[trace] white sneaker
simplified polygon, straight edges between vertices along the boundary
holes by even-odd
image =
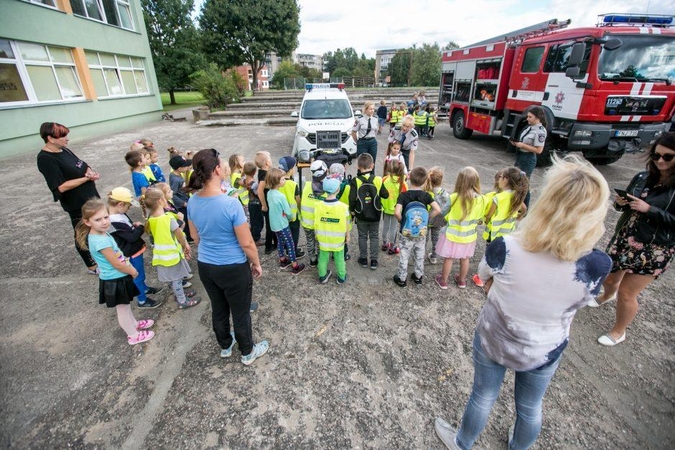
[[[435,430],[437,435],[449,450],[461,450],[456,441],[457,433],[447,422],[440,418],[436,418],[435,423]]]
[[[602,306],[614,300],[616,300],[617,296],[616,293],[614,296],[602,302],[601,303],[597,301],[597,297],[595,297],[588,302],[587,306],[595,308]]]
[[[438,263],[438,259],[432,255],[434,255],[433,251],[432,253],[428,253],[427,257],[429,261],[430,264],[436,264]]]
[[[264,340],[253,346],[251,353],[247,355],[242,355],[241,360],[242,363],[247,366],[251,364],[259,357],[263,356],[269,349],[269,345],[268,341]]]

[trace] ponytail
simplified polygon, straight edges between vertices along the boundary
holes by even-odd
[[[205,149],[197,152],[192,159],[193,172],[188,182],[187,188],[191,191],[197,191],[203,189],[205,185],[213,176],[215,170],[220,164],[220,155],[216,149]]]

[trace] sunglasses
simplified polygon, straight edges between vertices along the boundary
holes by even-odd
[[[664,154],[654,153],[650,155],[651,160],[656,162],[660,159],[662,159],[666,162],[670,162],[675,158],[675,154]]]

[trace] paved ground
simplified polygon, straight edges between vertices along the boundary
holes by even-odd
[[[147,344],[129,347],[112,311],[96,304],[97,280],[85,274],[73,247],[67,215],[52,200],[34,161],[41,142],[35,141],[35,153],[5,159],[0,169],[0,196],[4,213],[0,221],[0,243],[5,255],[0,282],[0,415],[0,448],[428,448],[442,448],[433,431],[433,419],[439,415],[456,424],[471,387],[472,373],[470,347],[474,324],[485,297],[478,288],[439,290],[430,280],[441,266],[428,266],[424,285],[399,289],[391,280],[397,260],[383,255],[379,271],[357,268],[354,259],[348,263],[349,282],[344,286],[317,285],[313,269],[295,277],[278,269],[273,257],[263,257],[264,278],[254,284],[254,296],[262,305],[253,318],[255,336],[271,340],[270,353],[250,367],[241,366],[237,350],[231,360],[221,361],[211,327],[209,302],[181,312],[171,300],[155,311],[137,311],[137,317],[156,319],[157,337]],[[545,400],[544,428],[536,448],[675,448],[673,321],[674,270],[650,286],[641,297],[641,309],[625,343],[608,350],[594,341],[611,326],[615,306],[580,311],[573,325],[571,342]],[[153,139],[160,150],[173,146],[183,150],[215,147],[224,155],[239,151],[249,160],[257,150],[269,150],[275,159],[287,153],[292,146],[293,127],[196,127],[188,122],[160,122],[144,128],[71,145],[75,152],[103,174],[98,184],[101,194],[118,185],[131,185],[123,156],[132,141],[142,137]],[[455,141],[447,124],[439,125],[436,140],[421,143],[417,164],[445,166],[447,188],[460,167],[470,164],[479,169],[486,191],[496,170],[512,163],[501,139],[480,136],[468,141]],[[482,448],[505,448],[506,432],[515,415],[511,397],[514,379],[510,376],[478,445]],[[601,169],[612,187],[623,187],[642,164],[634,154]],[[610,210],[606,227],[611,231],[619,215]],[[534,174],[535,197],[542,170]],[[161,161],[166,169],[168,156],[162,152]],[[599,246],[605,246],[609,236],[607,231]]]

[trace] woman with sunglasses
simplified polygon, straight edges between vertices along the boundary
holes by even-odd
[[[656,279],[668,268],[675,254],[675,132],[669,132],[660,136],[652,146],[647,164],[647,170],[636,175],[626,189],[626,196],[617,195],[615,199],[615,208],[623,213],[618,221],[614,234],[608,246],[607,252],[613,260],[612,271],[603,284],[605,292],[588,306],[596,307],[612,300],[617,299],[615,323],[611,330],[598,339],[599,343],[606,346],[614,346],[624,341],[626,337],[626,330],[636,316],[638,308],[637,297],[652,281]]]

